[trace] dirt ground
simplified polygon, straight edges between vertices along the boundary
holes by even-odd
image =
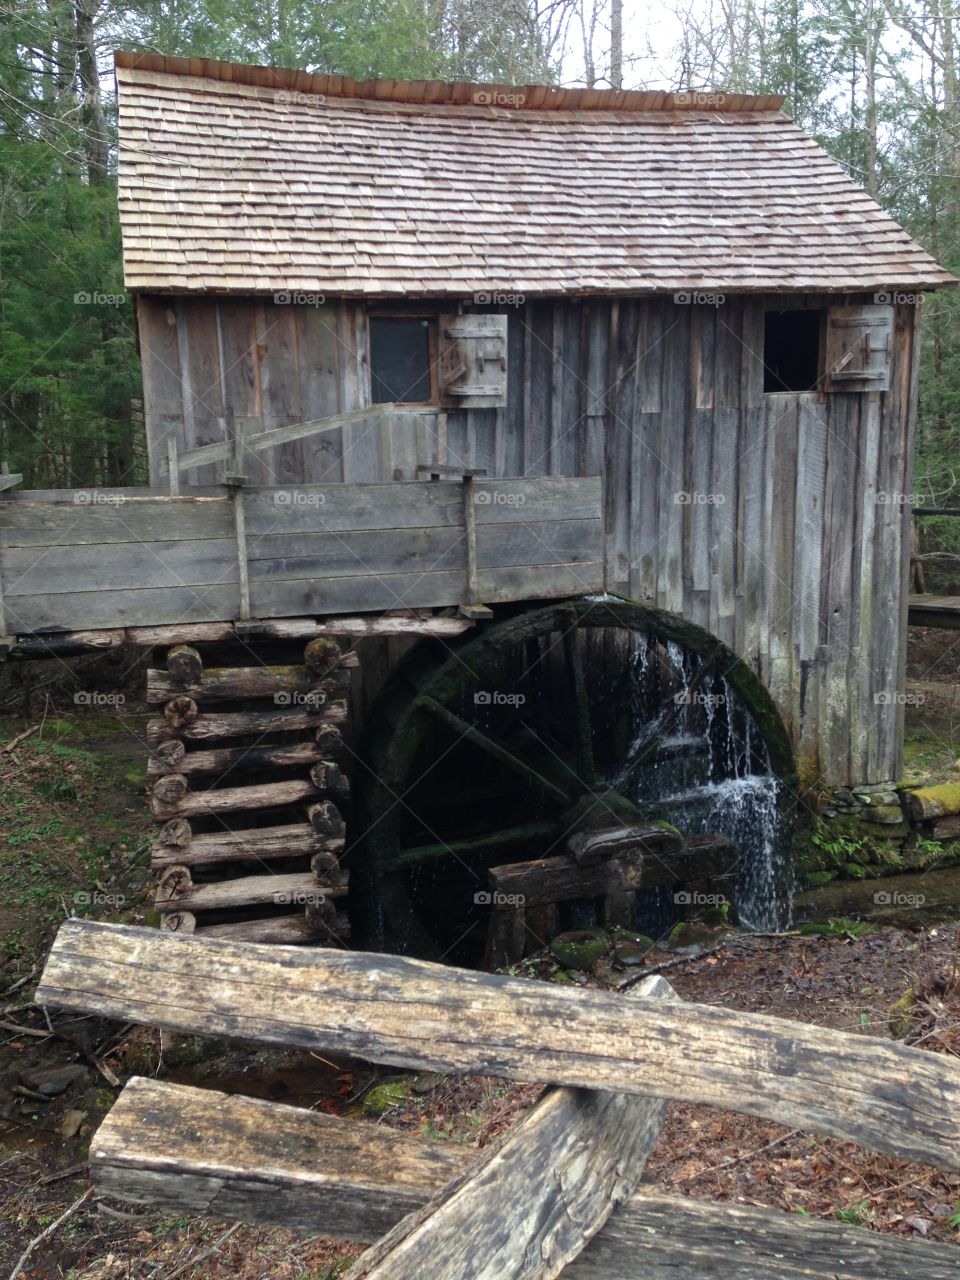
[[[46,949],[59,921],[72,913],[143,923],[149,906],[148,829],[143,802],[143,707],[137,703],[137,673],[113,672],[126,700],[100,712],[76,705],[74,692],[93,679],[89,665],[75,674],[58,672],[52,688],[0,687],[0,1124],[0,1280],[8,1277],[23,1250],[88,1191],[85,1160],[91,1136],[127,1078],[141,1074],[264,1097],[415,1132],[428,1139],[483,1148],[531,1105],[540,1090],[477,1077],[436,1077],[375,1117],[363,1114],[372,1090],[390,1074],[347,1059],[194,1038],[163,1038],[154,1031],[42,1011],[29,1002]],[[758,937],[718,933],[721,949],[692,958],[657,949],[649,959],[672,964],[667,975],[682,997],[873,1035],[890,1034],[890,1007],[911,987],[920,997],[906,1026],[910,1038],[928,1051],[960,1054],[960,986],[956,974],[958,925],[949,921],[911,932],[891,929],[853,935]],[[771,1207],[911,1237],[958,1242],[960,1178],[838,1142],[709,1108],[673,1105],[645,1176],[671,1193]],[[171,1218],[136,1206],[90,1197],[31,1255],[24,1272],[26,1280],[171,1280],[175,1277],[289,1280],[333,1280],[357,1251],[326,1240],[204,1219]],[[910,689],[928,695],[908,711],[908,767],[915,775],[960,776],[960,633],[920,632],[910,647]],[[70,1068],[48,1101],[34,1095],[35,1073]],[[530,966],[533,975],[548,979],[556,967],[547,961]],[[582,981],[620,981],[622,973]]]

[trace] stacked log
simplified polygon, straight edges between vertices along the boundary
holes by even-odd
[[[347,718],[346,693],[358,658],[329,635],[310,638],[299,662],[271,662],[246,650],[243,665],[209,665],[197,647],[181,643],[168,650],[164,669],[150,669],[147,678],[147,701],[161,711],[147,726],[147,738],[153,749],[147,765],[151,810],[159,826],[151,857],[158,876],[156,907],[164,929],[185,933],[271,943],[341,945],[350,933],[344,906],[349,876],[340,864],[346,833],[344,814],[350,792],[341,729]]]

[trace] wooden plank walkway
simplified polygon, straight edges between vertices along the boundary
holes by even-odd
[[[960,596],[937,596],[924,594],[909,596],[908,625],[948,629],[960,629]]]

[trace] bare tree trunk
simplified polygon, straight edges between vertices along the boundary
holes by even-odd
[[[878,32],[873,0],[868,0],[865,17],[864,48],[864,75],[866,106],[865,111],[866,152],[865,171],[865,185],[869,194],[876,199],[878,190],[877,169],[877,156],[878,150],[877,135],[876,71],[878,52]]]
[[[622,0],[611,0],[611,43],[610,66],[610,82],[612,88],[618,90],[622,88],[623,46],[623,9]]]
[[[98,77],[94,22],[99,6],[99,0],[76,0],[75,11],[78,80],[82,96],[81,117],[85,129],[84,148],[88,171],[88,180],[91,185],[105,184],[108,180],[109,142]]]

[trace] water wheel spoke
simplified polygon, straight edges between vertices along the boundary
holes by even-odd
[[[647,733],[635,744],[619,776],[619,782],[623,782],[656,755],[662,743],[672,732],[681,718],[690,700],[713,670],[715,663],[713,658],[703,662],[694,677],[685,690],[685,699],[681,701],[676,697],[663,705]]]
[[[479,852],[489,852],[510,846],[548,840],[555,836],[558,825],[548,822],[525,824],[462,840],[424,845],[400,850],[394,859],[392,865],[399,868],[425,864],[449,857],[463,857]]]
[[[568,675],[572,685],[574,708],[574,723],[577,740],[577,762],[583,783],[588,786],[594,785],[596,780],[589,698],[585,680],[582,657],[578,641],[578,631],[576,627],[569,627],[564,631],[563,639]]]
[[[476,727],[429,696],[425,696],[418,700],[418,704],[430,712],[456,732],[459,736],[490,755],[525,780],[528,786],[535,788],[565,806],[569,801],[568,794],[524,760],[516,755],[494,737]]]

